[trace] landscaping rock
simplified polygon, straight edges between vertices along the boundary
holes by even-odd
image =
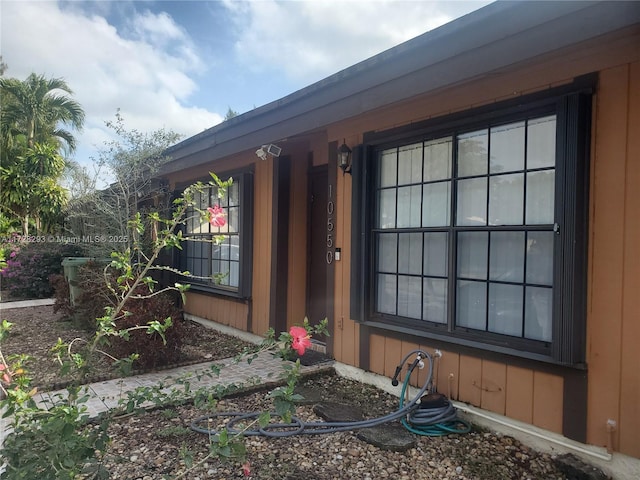
[[[322,402],[325,398],[322,390],[316,388],[301,386],[300,385],[295,387],[294,393],[300,395],[305,398],[296,402],[299,405],[314,405]]]
[[[566,454],[557,457],[554,461],[558,469],[565,474],[567,480],[608,480],[611,478],[597,468],[587,464],[574,455],[570,454]]]
[[[360,439],[381,449],[390,451],[399,452],[407,451],[416,446],[416,437],[405,429],[400,424],[394,423],[390,423],[374,427],[359,430],[356,436]]]
[[[346,422],[359,421],[364,419],[362,409],[354,406],[340,403],[324,402],[326,403],[321,403],[314,406],[313,411],[319,416],[329,422]]]

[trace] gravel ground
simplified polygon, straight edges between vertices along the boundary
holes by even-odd
[[[76,327],[60,313],[53,313],[53,306],[28,307],[13,309],[6,309],[5,305],[0,304],[0,318],[10,321],[13,325],[9,336],[2,345],[2,350],[5,356],[16,354],[28,354],[31,358],[28,364],[30,374],[33,378],[33,384],[43,390],[62,388],[71,378],[60,376],[60,367],[50,351],[60,337],[65,343],[77,338],[88,340],[92,337],[90,332]],[[191,321],[184,321],[185,336],[178,365],[215,360],[235,356],[245,348],[252,345],[237,338],[222,334]],[[95,362],[95,368],[92,377],[87,379],[87,383],[113,377],[115,373],[103,356]]]
[[[193,454],[195,463],[203,462],[184,477],[190,479],[231,479],[238,478],[298,480],[393,479],[407,480],[424,479],[537,479],[541,480],[564,479],[549,456],[537,453],[511,438],[476,429],[468,434],[443,437],[420,437],[415,448],[403,453],[382,450],[357,438],[355,432],[281,438],[247,437],[246,444],[250,475],[246,476],[240,461],[222,462],[213,458],[204,460],[208,453],[207,436],[193,432],[188,428],[192,420],[209,412],[187,406],[155,411],[117,421],[109,429],[113,442],[104,460],[112,479],[150,479],[177,478],[186,469],[179,451],[186,448]],[[321,389],[329,400],[346,401],[363,407],[370,418],[396,410],[398,399],[372,387],[331,375],[322,375],[304,381],[305,385]],[[224,399],[218,403],[218,412],[249,412],[273,408],[264,391],[240,397]],[[299,406],[296,414],[303,420],[319,421],[311,406]]]
[[[403,453],[384,451],[357,438],[355,432],[281,438],[248,437],[245,442],[247,450],[246,461],[250,470],[246,476],[240,460],[221,461],[216,458],[206,458],[209,452],[208,437],[192,431],[188,427],[195,418],[212,412],[185,405],[151,411],[144,414],[115,419],[109,428],[111,442],[103,461],[112,479],[148,480],[185,478],[191,480],[249,478],[255,479],[326,480],[365,479],[455,479],[460,480],[483,479],[565,479],[550,456],[533,451],[512,438],[476,429],[469,434],[440,437],[419,437],[415,448]],[[3,347],[5,353],[27,353],[35,357],[31,368],[36,383],[42,385],[52,383],[57,374],[57,369],[47,352],[59,336],[66,340],[88,333],[76,329],[53,313],[51,306],[1,311],[1,317],[15,323],[12,334]],[[305,379],[303,385],[321,390],[326,401],[338,401],[362,407],[368,419],[397,410],[397,398],[374,388],[333,375],[325,374]],[[234,355],[245,346],[243,342],[193,324],[185,361],[210,360]],[[273,406],[265,391],[255,392],[221,400],[216,411],[243,411],[271,410]],[[319,420],[311,406],[298,406],[297,415],[303,420]],[[181,451],[191,454],[196,467],[185,474],[185,462]]]

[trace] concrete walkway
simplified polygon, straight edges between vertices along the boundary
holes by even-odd
[[[162,392],[168,393],[174,388],[181,392],[184,391],[183,382],[188,381],[191,392],[204,388],[211,389],[221,386],[255,387],[276,382],[282,378],[284,361],[264,351],[249,364],[245,361],[237,361],[233,358],[226,359],[126,377],[88,384],[82,387],[82,393],[89,395],[89,399],[86,404],[89,416],[94,417],[118,405],[119,400],[127,398],[127,393],[135,391],[138,387],[151,387],[163,384]],[[66,389],[36,394],[35,401],[44,408],[52,406],[54,401],[66,397]],[[332,361],[316,365],[300,367],[302,375],[330,369]],[[216,371],[216,366],[220,368],[219,375]]]
[[[39,299],[37,300],[14,301],[4,302],[0,302],[0,311],[8,309],[19,308],[32,307],[52,305],[55,303],[55,299]]]

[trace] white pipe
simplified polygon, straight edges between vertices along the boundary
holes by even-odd
[[[550,434],[539,431],[530,427],[525,427],[509,421],[498,416],[490,415],[479,409],[474,408],[466,404],[452,400],[452,404],[458,409],[464,412],[487,420],[521,432],[561,446],[575,451],[601,460],[608,461],[612,461],[612,455],[608,453],[602,453],[582,446],[576,442]]]
[[[547,432],[530,425],[524,423],[520,425],[515,421],[511,421],[505,417],[478,409],[466,404],[452,400],[453,405],[458,409],[471,415],[522,433],[588,456],[599,460],[608,462],[612,460],[612,455],[608,453],[601,453],[594,449],[600,447],[591,447],[571,440],[551,432]],[[390,386],[388,378],[371,372],[366,372],[356,367],[351,366],[336,362],[333,366],[337,372],[341,376],[373,385],[393,395],[398,396],[398,390]],[[417,390],[415,387],[409,386],[407,390],[410,396],[416,395]]]

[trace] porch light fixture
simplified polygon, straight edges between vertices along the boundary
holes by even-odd
[[[347,173],[351,174],[351,164],[350,159],[352,151],[346,144],[344,139],[342,145],[338,149],[338,164],[339,168],[343,170],[343,175]]]
[[[270,155],[273,157],[279,157],[281,153],[282,149],[274,144],[269,144],[267,145],[263,145],[255,152],[258,157],[262,160],[266,160],[267,156]]]

